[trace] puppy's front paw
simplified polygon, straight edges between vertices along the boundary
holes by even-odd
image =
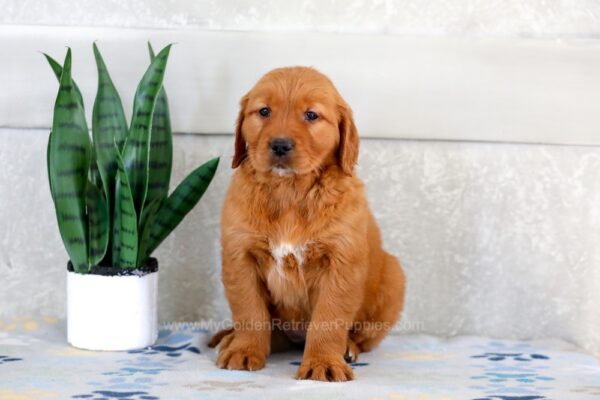
[[[309,379],[322,381],[339,382],[346,381],[354,379],[354,375],[352,370],[341,356],[320,356],[305,359],[300,366],[295,377],[298,379]]]
[[[222,369],[243,370],[254,371],[264,368],[266,361],[266,352],[260,350],[258,344],[248,338],[241,338],[236,336],[235,333],[232,333],[222,341],[219,348],[219,355],[217,361],[217,366]]]

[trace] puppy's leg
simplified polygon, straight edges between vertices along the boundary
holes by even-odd
[[[386,253],[384,259],[383,272],[382,277],[378,291],[381,295],[377,304],[374,312],[370,314],[366,320],[356,322],[354,329],[350,333],[350,340],[354,342],[361,352],[369,352],[381,342],[392,328],[399,318],[404,303],[405,281],[405,277],[400,265],[396,258]]]
[[[307,334],[307,339],[302,363],[297,372],[297,379],[310,379],[324,381],[345,381],[354,379],[352,370],[344,359],[347,347],[348,331],[353,319],[362,301],[362,293],[359,289],[358,283],[362,278],[359,274],[342,270],[345,268],[330,268],[321,278],[315,304]]]
[[[220,368],[242,370],[255,370],[263,368],[270,350],[271,332],[271,318],[267,306],[264,290],[258,275],[257,267],[252,257],[246,254],[240,257],[233,258],[227,255],[241,253],[228,252],[224,246],[223,269],[223,281],[227,297],[231,308],[234,325],[232,332],[221,335],[217,364]]]

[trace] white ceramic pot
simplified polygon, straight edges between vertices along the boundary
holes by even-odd
[[[111,276],[84,274],[67,271],[67,330],[68,342],[75,347],[84,349],[113,351],[138,349],[152,345],[157,340],[157,295],[158,271],[143,275]]]

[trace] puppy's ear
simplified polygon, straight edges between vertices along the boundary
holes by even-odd
[[[245,111],[248,101],[248,95],[244,95],[240,101],[240,108],[236,123],[235,133],[235,137],[234,154],[232,164],[232,168],[237,168],[242,162],[246,158],[247,154],[246,142],[243,136],[242,131],[242,127],[244,119]]]
[[[344,173],[348,175],[352,175],[358,159],[359,145],[359,138],[350,107],[346,104],[339,105],[340,115],[340,119],[338,125],[339,128],[340,140],[338,148],[338,162]]]

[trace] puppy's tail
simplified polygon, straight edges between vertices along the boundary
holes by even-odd
[[[207,344],[209,348],[213,348],[217,347],[222,340],[224,338],[230,334],[233,333],[234,329],[232,328],[228,328],[220,331],[213,335],[211,339]]]

